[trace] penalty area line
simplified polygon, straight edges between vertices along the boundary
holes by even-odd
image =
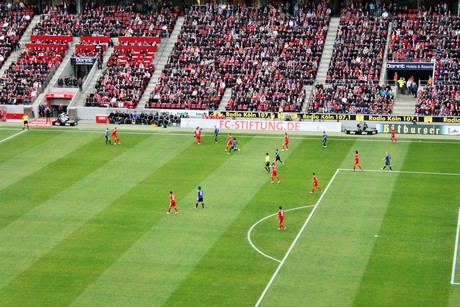
[[[267,216],[258,221],[254,224],[251,227],[248,231],[247,235],[247,239],[252,248],[258,252],[258,253],[267,258],[279,263],[282,261],[274,257],[268,255],[264,253],[255,246],[251,239],[251,234],[254,228],[259,224],[267,219],[277,215],[276,213]],[[309,206],[305,206],[294,208],[284,210],[287,212],[311,207],[315,206],[313,205],[307,205]]]
[[[456,283],[455,280],[455,275],[457,259],[458,247],[459,239],[460,227],[459,229],[460,223],[460,207],[458,216],[456,234],[455,245],[453,259],[452,271],[451,278],[451,284],[455,285],[459,285],[460,283]]]
[[[429,175],[436,175],[455,176],[460,176],[460,173],[452,173],[434,172],[414,171],[400,171],[394,170],[391,172],[379,169],[380,170],[366,170],[360,171],[362,170],[356,171],[355,170],[356,173],[363,172],[370,172],[387,173],[406,174],[410,174]],[[353,172],[353,170],[351,169],[345,169],[341,168],[340,171],[349,171]]]
[[[278,274],[297,242],[304,231],[322,200],[328,189],[341,169],[337,169],[333,176],[324,190],[317,202],[314,206],[313,209],[300,230],[283,258],[279,264],[277,268],[258,300],[255,305],[256,307],[259,306],[272,284],[274,280]]]

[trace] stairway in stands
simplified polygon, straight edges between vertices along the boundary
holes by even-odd
[[[417,98],[411,95],[407,95],[399,94],[395,96],[395,102],[393,108],[393,114],[396,115],[414,115],[415,113],[415,107]]]
[[[85,90],[80,96],[77,101],[74,102],[73,107],[84,107],[86,102],[86,98],[93,92],[97,83],[105,69],[107,69],[107,63],[114,50],[114,48],[107,48],[107,49],[104,54],[103,58],[103,62],[102,69],[98,69],[92,77],[88,86]],[[112,38],[114,45],[118,45],[118,38]]]
[[[340,17],[331,17],[328,29],[320,62],[318,68],[316,79],[314,85],[305,85],[304,89],[306,93],[306,97],[305,102],[301,111],[305,113],[309,105],[311,94],[315,84],[324,84],[326,80],[328,70],[334,48],[334,44],[335,42],[340,21]]]
[[[2,76],[6,70],[10,67],[11,64],[16,62],[21,54],[24,50],[25,48],[25,44],[30,42],[30,36],[32,32],[33,29],[40,19],[40,15],[35,15],[37,16],[34,16],[27,28],[19,41],[19,46],[20,46],[17,50],[13,51],[4,64],[1,68],[0,71],[0,76]]]
[[[136,109],[139,111],[144,110],[146,102],[149,100],[150,95],[158,83],[164,68],[172,51],[180,33],[182,26],[186,18],[182,16],[177,18],[177,20],[174,28],[169,38],[163,38],[158,50],[155,54],[154,64],[155,66],[155,70],[146,89],[143,94]]]

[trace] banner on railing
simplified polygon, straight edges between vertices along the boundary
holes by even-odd
[[[74,65],[92,65],[96,62],[97,58],[98,57],[71,57],[71,64]]]
[[[430,71],[434,69],[435,65],[435,63],[431,62],[387,62],[386,67],[389,70],[428,70]]]

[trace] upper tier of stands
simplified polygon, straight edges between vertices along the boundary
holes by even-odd
[[[33,9],[19,5],[2,3],[0,6],[0,66],[1,68],[8,57],[9,57],[12,51],[18,48],[18,43],[20,38],[29,24],[34,15]]]
[[[146,107],[217,109],[226,87],[232,87],[232,99],[226,109],[239,110],[289,110],[300,109],[305,94],[303,90],[304,84],[313,84],[323,48],[329,20],[330,11],[324,4],[300,6],[297,16],[290,15],[281,7],[250,8],[243,5],[230,5],[226,7],[210,5],[192,7],[187,16],[175,47],[162,74],[158,85],[151,94]]]
[[[144,15],[133,10],[133,6],[108,6],[100,7],[87,3],[83,11],[77,15],[68,14],[62,7],[51,7],[47,6],[41,16],[40,21],[34,28],[32,34],[35,35],[61,35],[84,36],[109,36],[113,37],[120,36],[166,36],[170,34],[175,25],[179,11],[177,9],[166,6],[161,7],[158,12]]]

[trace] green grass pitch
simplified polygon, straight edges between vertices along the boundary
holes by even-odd
[[[34,129],[24,132],[11,126],[0,127],[0,306],[380,306],[460,306],[460,269],[457,232],[460,203],[459,138],[401,138],[398,144],[391,143],[387,135],[352,137],[337,134],[329,136],[327,150],[321,147],[321,135],[291,134],[290,150],[280,153],[286,164],[277,166],[282,183],[273,185],[264,170],[265,153],[269,152],[272,159],[276,148],[281,149],[283,134],[234,133],[242,150],[228,155],[225,151],[226,132],[222,131],[216,145],[210,131],[205,131],[201,145],[196,144],[192,131],[177,129],[135,129],[119,126],[120,146],[106,145],[103,136],[105,127]],[[281,204],[286,211],[286,231],[279,231],[275,213]],[[179,214],[166,215],[170,189],[175,193]],[[354,150],[359,150],[364,171],[351,172]],[[392,154],[393,172],[380,170],[386,150]],[[204,188],[205,209],[195,208],[197,186]],[[323,191],[310,194],[312,172],[316,172]]]

